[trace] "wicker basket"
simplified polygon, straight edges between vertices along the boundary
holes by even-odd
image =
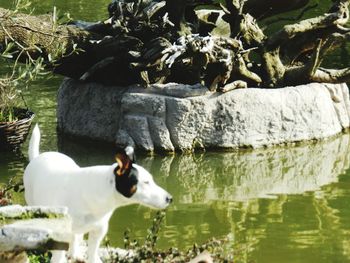
[[[34,113],[27,109],[16,108],[14,113],[18,120],[11,122],[0,122],[0,151],[11,151],[18,150],[20,146],[25,140],[29,132],[31,125],[31,123],[35,115]]]

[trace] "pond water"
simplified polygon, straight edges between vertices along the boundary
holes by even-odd
[[[256,150],[243,150],[229,153],[215,152],[199,153],[191,155],[161,156],[138,156],[138,162],[151,172],[159,184],[173,194],[174,202],[167,211],[158,246],[165,249],[172,245],[181,248],[188,248],[194,243],[202,243],[213,237],[220,238],[229,237],[228,247],[236,257],[236,262],[350,262],[350,134],[343,134],[323,142],[303,144],[298,146],[280,147]],[[38,81],[25,91],[25,97],[30,108],[36,112],[36,120],[42,129],[42,138],[41,151],[58,150],[71,156],[81,166],[113,163],[113,150],[109,146],[90,142],[83,142],[56,135],[56,94],[62,77],[53,77]],[[135,206],[118,209],[111,220],[108,235],[112,245],[123,246],[123,232],[128,228],[132,231],[131,236],[143,240],[156,212],[147,208]],[[38,13],[48,13],[55,4],[62,10],[71,12],[77,19],[93,20],[105,18],[105,7],[110,0],[82,0],[68,1],[34,1]],[[4,183],[14,176],[19,180],[27,163],[26,143],[23,147],[23,154],[8,154],[0,153],[0,183]],[[0,7],[8,7],[10,0],[0,0]],[[15,195],[15,202],[24,203],[22,195]]]

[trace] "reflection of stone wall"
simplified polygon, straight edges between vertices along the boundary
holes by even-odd
[[[349,167],[350,155],[350,134],[345,134],[327,141],[292,147],[278,147],[251,151],[231,153],[211,153],[165,157],[161,159],[157,158],[142,159],[141,164],[154,173],[159,173],[167,175],[165,187],[179,199],[180,203],[205,202],[212,200],[231,200],[238,201],[261,197],[267,197],[272,194],[299,194],[309,191],[314,191],[325,185],[338,181],[338,175],[343,173]]]
[[[339,175],[349,168],[350,156],[350,134],[343,134],[329,140],[315,143],[303,144],[299,146],[279,147],[252,150],[244,150],[228,153],[216,152],[188,155],[174,155],[163,157],[159,156],[147,157],[137,154],[137,161],[153,174],[157,183],[166,188],[174,197],[174,202],[167,211],[165,226],[160,234],[162,247],[167,248],[171,245],[183,247],[189,246],[195,242],[201,243],[213,236],[222,237],[231,232],[239,249],[246,247],[248,256],[256,249],[267,243],[276,243],[276,234],[284,245],[288,242],[294,249],[296,243],[307,240],[314,243],[323,242],[325,233],[330,246],[337,244],[347,245],[348,233],[339,234],[349,225],[348,210],[333,213],[341,218],[340,222],[331,218],[329,208],[336,207],[333,202],[328,207],[324,200],[331,200],[332,195],[340,194],[326,189],[336,189],[340,187],[324,187],[322,193],[327,198],[323,199],[319,195],[297,196],[287,196],[283,194],[300,194],[306,191],[316,191],[321,187],[337,181]],[[133,206],[118,209],[111,220],[109,236],[113,243],[122,246],[122,236],[126,228],[131,228],[134,235],[142,240],[152,217],[149,210]],[[108,149],[78,144],[71,148],[71,143],[66,143],[62,150],[83,166],[109,163],[112,155]],[[281,193],[275,200],[262,200],[256,198]],[[347,194],[341,203],[346,206]],[[303,231],[313,231],[310,235]],[[273,234],[271,228],[275,229]]]
[[[135,145],[139,148],[147,151],[160,150],[168,151],[181,150],[189,150],[200,147],[209,148],[234,148],[247,146],[258,147],[274,144],[324,138],[338,133],[349,126],[350,107],[349,92],[345,84],[340,85],[320,84],[313,83],[296,87],[288,87],[281,89],[241,89],[226,93],[210,93],[206,88],[199,86],[189,86],[177,84],[156,85],[146,89],[136,87],[124,88],[105,87],[97,84],[83,83],[71,80],[65,80],[60,89],[58,97],[58,128],[65,133],[112,142],[122,145],[129,144]]]
[[[208,152],[200,154],[145,157],[137,154],[137,161],[153,174],[157,181],[183,203],[191,203],[192,201],[200,203],[210,200],[244,200],[261,197],[266,197],[270,194],[297,194],[318,189],[322,186],[337,181],[338,176],[350,167],[350,134],[343,134],[334,138],[324,141],[293,146],[274,147],[265,149],[243,150],[228,153],[222,152]],[[72,157],[78,164],[83,166],[109,163],[113,161],[113,152],[109,149],[76,144],[72,149],[67,145],[59,149]]]

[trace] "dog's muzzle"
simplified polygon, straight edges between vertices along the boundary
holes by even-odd
[[[171,197],[170,195],[166,197],[166,202],[167,204],[171,204],[173,200],[172,195]]]

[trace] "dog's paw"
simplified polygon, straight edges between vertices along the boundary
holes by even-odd
[[[101,259],[99,257],[95,257],[95,258],[88,259],[87,263],[103,263]]]
[[[68,262],[75,263],[85,263],[86,261],[86,259],[82,256],[76,256],[72,257],[74,256],[69,256],[68,258]]]
[[[86,257],[84,255],[83,251],[77,250],[75,250],[74,253],[68,255],[69,262],[76,263],[85,263],[86,261]]]

